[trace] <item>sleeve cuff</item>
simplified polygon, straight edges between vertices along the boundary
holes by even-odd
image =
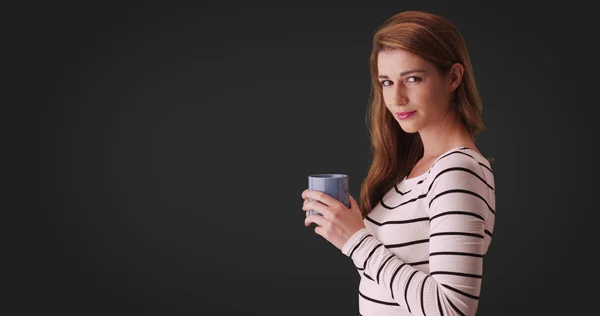
[[[366,228],[362,228],[353,234],[347,241],[344,245],[341,250],[343,254],[349,257],[352,250],[361,239],[365,236],[369,234],[368,230]]]

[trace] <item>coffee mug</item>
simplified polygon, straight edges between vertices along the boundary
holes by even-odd
[[[342,203],[349,208],[351,207],[349,197],[349,177],[345,174],[316,174],[308,176],[308,189],[311,190],[324,192]],[[315,210],[308,210],[308,215],[316,214],[317,215],[323,215]],[[312,199],[308,198],[310,202]]]

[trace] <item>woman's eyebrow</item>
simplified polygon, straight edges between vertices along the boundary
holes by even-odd
[[[410,70],[400,73],[400,75],[401,77],[412,73],[419,72],[425,72],[425,70],[419,69],[413,69],[415,70]],[[390,78],[386,75],[379,75],[378,78],[383,79],[388,79]]]

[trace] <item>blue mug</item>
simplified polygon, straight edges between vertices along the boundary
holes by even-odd
[[[324,192],[342,203],[349,208],[351,207],[349,197],[349,177],[345,174],[316,174],[308,176],[308,189],[311,190]],[[308,210],[308,215],[316,214],[317,215],[323,215],[315,210]],[[312,199],[308,198],[310,202]]]

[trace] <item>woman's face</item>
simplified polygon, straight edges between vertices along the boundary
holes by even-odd
[[[450,92],[456,87],[449,78],[440,75],[434,65],[411,53],[400,49],[381,51],[378,55],[378,79],[383,94],[383,98],[386,106],[405,132],[413,133],[432,128],[444,119],[449,108]],[[410,115],[398,115],[407,112],[415,112]]]

